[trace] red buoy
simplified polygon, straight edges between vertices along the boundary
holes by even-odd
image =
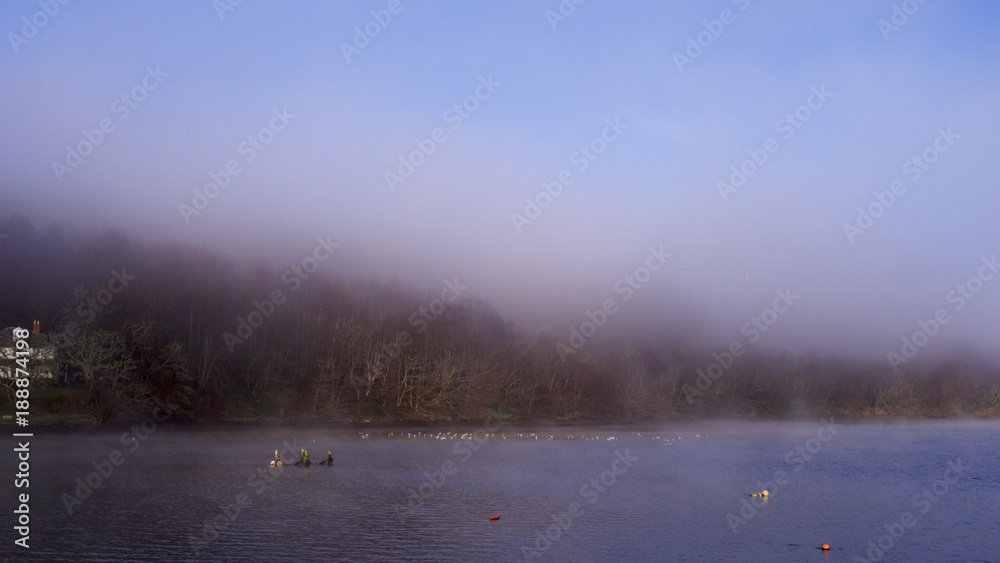
[[[491,521],[499,520],[501,516],[497,515],[491,515],[490,518]]]

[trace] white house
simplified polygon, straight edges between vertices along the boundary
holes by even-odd
[[[54,361],[56,348],[48,342],[47,338],[40,334],[40,324],[35,320],[32,331],[27,338],[29,346],[29,355],[20,357],[16,353],[14,331],[16,327],[8,327],[0,331],[0,378],[14,378],[17,365],[14,361],[19,358],[27,357],[29,377],[40,377],[53,378]]]

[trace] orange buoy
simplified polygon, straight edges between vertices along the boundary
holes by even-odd
[[[827,543],[825,543],[819,548],[824,551],[829,551],[830,549],[830,545]]]
[[[501,516],[497,515],[491,515],[489,519],[492,521],[499,520]]]

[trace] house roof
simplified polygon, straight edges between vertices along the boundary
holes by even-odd
[[[23,328],[21,327],[5,327],[0,333],[0,347],[10,347],[14,346],[14,338],[13,333],[16,328]],[[28,343],[33,348],[45,347],[51,345],[48,338],[43,335],[34,333],[29,330]]]

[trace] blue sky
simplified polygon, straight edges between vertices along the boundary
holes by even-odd
[[[545,12],[559,10],[559,1],[503,3],[407,2],[348,63],[342,48],[390,2],[244,2],[220,18],[211,1],[68,3],[16,50],[10,40],[42,8],[38,2],[5,2],[0,22],[7,43],[0,51],[4,79],[0,85],[0,213],[23,212],[39,222],[126,228],[136,238],[177,240],[240,256],[292,263],[321,235],[343,242],[335,271],[402,280],[436,292],[444,278],[458,277],[529,331],[546,324],[561,339],[612,291],[615,281],[642,264],[650,246],[662,246],[674,255],[608,326],[723,345],[738,337],[740,325],[769,305],[777,288],[793,287],[803,298],[760,342],[761,347],[884,357],[938,308],[949,308],[947,293],[976,273],[980,259],[1000,252],[997,146],[1000,6],[990,2],[892,2],[785,3],[745,2],[585,2],[553,28]],[[971,344],[986,354],[997,354],[1000,282],[988,281],[928,348]],[[242,171],[201,213],[185,221],[179,208],[234,158]],[[78,167],[58,181],[52,166],[106,117],[115,127]],[[898,178],[907,188],[853,243],[843,229]],[[737,192],[723,201],[717,186],[771,137],[779,146]],[[440,127],[447,137],[393,192],[384,175]],[[519,234],[512,219],[565,169],[575,180]],[[251,163],[238,150],[283,108],[295,117]],[[915,182],[902,172],[905,161],[926,151],[949,126],[957,138]],[[116,99],[140,85],[149,67],[168,73],[124,119],[111,109]],[[814,87],[834,93],[787,140],[776,123],[808,102]],[[626,127],[583,172],[571,155],[601,135],[609,118]],[[730,22],[680,71],[673,57],[725,11]],[[475,93],[481,77],[500,84],[454,129],[445,112]],[[885,39],[877,22],[891,19],[895,6],[915,11]]]

